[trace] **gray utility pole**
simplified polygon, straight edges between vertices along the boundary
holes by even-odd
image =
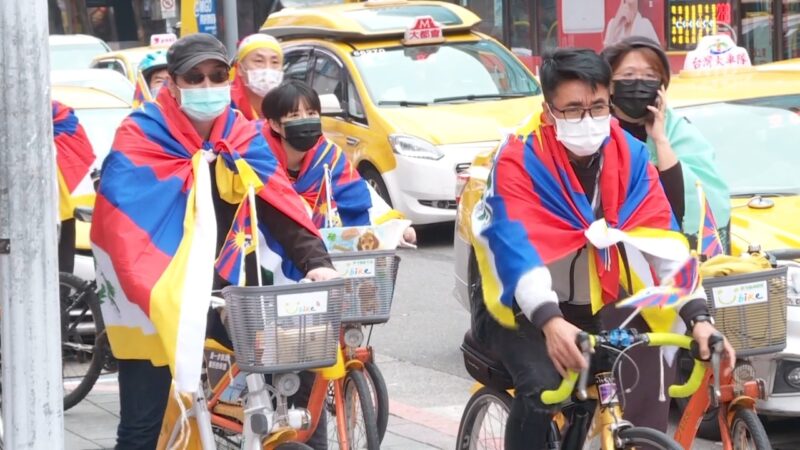
[[[227,48],[228,54],[231,58],[235,56],[237,51],[238,33],[238,23],[237,0],[223,0],[224,32],[224,37],[223,42]]]
[[[58,292],[56,248],[57,240],[56,179],[50,98],[48,36],[48,12],[46,0],[1,0],[0,5],[0,77],[3,87],[0,91],[0,240],[0,286],[2,369],[2,411],[5,449],[46,450],[64,448],[62,376],[61,371],[60,312]]]

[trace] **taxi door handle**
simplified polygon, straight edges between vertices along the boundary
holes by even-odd
[[[351,136],[347,136],[346,139],[346,144],[350,146],[355,146],[359,144],[360,142],[361,141],[357,138]]]

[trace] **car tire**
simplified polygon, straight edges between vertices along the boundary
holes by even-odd
[[[362,164],[358,170],[361,176],[392,208],[393,206],[388,190],[379,172],[372,166],[368,164]]]

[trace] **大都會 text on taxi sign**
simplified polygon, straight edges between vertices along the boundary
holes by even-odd
[[[432,44],[444,42],[444,37],[442,27],[430,16],[422,16],[416,18],[414,22],[405,32],[403,43],[405,45],[411,45]]]

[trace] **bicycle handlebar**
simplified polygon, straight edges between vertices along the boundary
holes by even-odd
[[[601,345],[608,345],[620,348],[626,348],[638,343],[644,343],[650,347],[663,346],[673,346],[688,350],[691,350],[693,339],[689,336],[673,333],[631,333],[627,330],[611,330],[629,333],[631,339],[623,342],[617,342],[609,334],[595,335],[582,334],[588,337],[591,349]],[[693,369],[686,383],[682,384],[671,385],[668,390],[670,397],[677,398],[689,397],[701,386],[705,370],[703,363],[695,358]],[[570,370],[557,389],[543,391],[540,398],[545,405],[552,405],[562,403],[570,398],[578,379],[578,374]],[[585,391],[585,383],[581,380],[582,387]],[[579,336],[579,346],[583,337]],[[589,369],[583,371],[586,375]],[[583,381],[587,376],[582,376]]]

